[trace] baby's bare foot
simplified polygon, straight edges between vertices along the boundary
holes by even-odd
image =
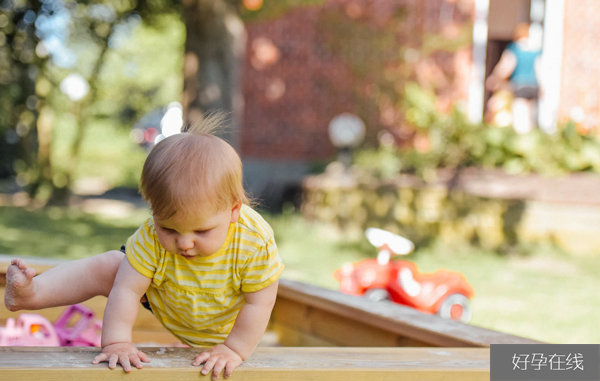
[[[35,294],[35,282],[32,280],[36,273],[34,269],[30,268],[20,259],[14,259],[11,263],[7,270],[6,279],[6,285],[4,302],[7,309],[11,311],[16,311],[24,308],[25,302]]]

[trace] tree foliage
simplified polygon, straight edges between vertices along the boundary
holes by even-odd
[[[155,83],[150,87],[136,86],[121,91],[113,100],[120,101],[118,107],[106,112],[111,92],[103,88],[103,83],[119,76],[105,72],[110,55],[114,57],[143,21],[150,27],[161,31],[163,15],[177,13],[178,5],[171,1],[76,1],[65,2],[58,0],[5,0],[0,8],[0,177],[17,176],[17,184],[25,186],[32,197],[43,193],[42,197],[52,196],[58,203],[67,200],[87,127],[96,119],[105,117],[130,122],[156,104],[150,100],[160,86]],[[69,147],[62,147],[63,164],[55,163],[54,156],[57,123],[64,124],[65,116],[72,122],[74,131]],[[76,73],[80,81],[70,86],[86,85],[89,89],[83,97],[73,98],[65,87],[65,78]],[[130,61],[116,70],[120,72],[136,72],[135,63]]]
[[[202,99],[201,92],[207,87],[205,71],[211,67],[205,63],[221,53],[209,53],[208,59],[205,47],[222,40],[227,28],[215,28],[193,33],[204,25],[223,25],[226,17],[249,21],[284,13],[297,5],[322,3],[322,0],[265,0],[260,9],[249,11],[241,0],[194,0],[184,3],[177,0],[96,0],[71,1],[53,0],[3,0],[0,4],[0,178],[15,176],[19,185],[26,188],[31,197],[51,198],[52,202],[65,202],[69,195],[79,161],[80,151],[90,124],[103,118],[117,123],[131,125],[143,114],[173,100],[173,94],[181,94],[184,54],[183,39],[174,19],[187,22],[187,53],[200,57],[197,77],[203,80],[193,86],[185,84],[184,102],[189,110],[196,106],[201,113],[216,105],[192,101]],[[89,86],[89,91],[83,98],[75,100],[69,98],[61,87],[65,78],[74,73],[79,74]],[[165,63],[151,45],[131,46],[132,36],[139,28],[156,39],[155,47],[164,51],[172,49],[179,58]],[[68,143],[55,140],[69,126]],[[234,68],[229,64],[219,63],[226,77]],[[225,106],[232,95],[223,90]],[[165,46],[163,41],[180,44],[174,48]],[[152,68],[145,71],[139,68],[152,64]]]

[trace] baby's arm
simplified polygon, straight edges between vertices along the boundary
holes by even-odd
[[[276,298],[278,286],[278,280],[260,291],[245,293],[245,304],[240,311],[231,332],[225,341],[225,345],[237,353],[245,360],[250,356],[266,330]]]
[[[109,368],[114,369],[118,361],[126,372],[131,372],[130,363],[141,369],[143,367],[142,362],[150,362],[149,358],[132,344],[132,328],[137,316],[140,299],[150,285],[151,279],[141,274],[131,266],[127,258],[123,258],[108,298],[103,320],[102,341],[102,353],[94,359],[93,364],[105,361],[109,362]]]
[[[240,365],[242,361],[249,358],[265,331],[276,299],[278,284],[276,280],[274,283],[259,291],[245,293],[245,304],[241,309],[237,317],[233,327],[224,344],[215,346],[208,351],[200,354],[195,358],[193,365],[199,365],[206,360],[206,362],[201,372],[206,375],[212,368],[213,372],[212,380],[217,380],[221,371],[225,369],[224,377],[228,378],[236,367]]]

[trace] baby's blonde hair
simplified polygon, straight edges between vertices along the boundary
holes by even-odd
[[[169,218],[179,212],[187,213],[192,208],[202,208],[204,213],[214,213],[226,210],[238,202],[249,204],[249,200],[243,187],[242,174],[242,162],[234,148],[215,134],[225,129],[226,113],[213,113],[188,127],[187,131],[169,137],[161,141],[153,148],[144,164],[141,177],[140,191],[144,199],[149,202],[154,216],[161,219]]]

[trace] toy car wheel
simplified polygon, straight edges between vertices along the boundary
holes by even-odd
[[[441,317],[445,319],[449,319],[462,322],[467,323],[471,320],[472,314],[472,309],[470,300],[464,295],[456,293],[448,296],[442,303],[437,313]]]
[[[371,289],[365,292],[363,296],[364,297],[368,299],[376,302],[386,300],[390,300],[390,296],[387,290],[380,288],[374,288],[376,289]]]

